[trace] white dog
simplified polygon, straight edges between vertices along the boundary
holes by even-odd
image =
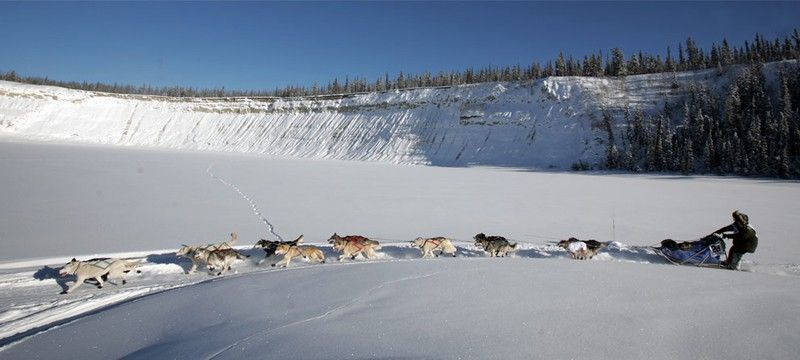
[[[209,244],[201,246],[195,246],[183,245],[176,253],[177,256],[186,257],[192,261],[192,267],[185,273],[188,274],[193,273],[199,265],[208,264],[208,256],[212,250],[232,249],[232,248],[239,236],[235,232],[231,234],[231,240],[215,244]]]
[[[428,257],[439,257],[433,252],[439,250],[441,254],[450,254],[455,258],[457,249],[456,248],[449,239],[443,237],[425,238],[419,237],[411,242],[412,245],[421,249],[423,258]]]
[[[237,259],[243,260],[249,257],[249,255],[244,255],[231,248],[219,249],[211,251],[205,250],[201,250],[200,253],[207,253],[206,258],[208,270],[212,273],[216,271],[216,275],[221,275],[225,272],[232,269],[231,268],[232,263]]]
[[[588,256],[588,249],[587,245],[583,242],[577,241],[579,242],[572,242],[567,245],[567,249],[573,259],[585,260]]]
[[[112,279],[121,279],[123,285],[127,284],[124,275],[137,267],[141,259],[135,260],[113,259],[94,259],[86,261],[79,261],[74,258],[70,262],[66,263],[59,272],[59,276],[63,277],[67,275],[75,275],[77,279],[74,285],[61,293],[66,294],[71,292],[80,286],[86,279],[95,279],[98,283],[98,288],[102,288],[105,280]]]

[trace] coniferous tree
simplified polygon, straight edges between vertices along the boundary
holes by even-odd
[[[620,48],[613,48],[612,51],[612,59],[610,65],[611,76],[624,76],[628,74],[627,69],[625,58],[623,53]]]
[[[555,75],[558,76],[566,76],[567,74],[567,66],[564,57],[563,53],[560,52],[555,64]]]

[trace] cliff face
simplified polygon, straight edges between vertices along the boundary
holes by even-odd
[[[422,164],[448,166],[484,165],[563,169],[580,160],[590,163],[603,162],[605,133],[593,127],[603,110],[619,115],[626,106],[650,112],[660,110],[665,102],[679,100],[687,91],[690,83],[703,83],[711,88],[724,88],[737,71],[734,67],[719,75],[715,70],[695,72],[641,75],[618,78],[555,77],[529,82],[494,83],[341,96],[289,99],[175,98],[100,93],[0,81],[0,137],[13,137],[33,140],[89,143],[128,146],[255,153],[275,156],[374,161],[402,164]],[[768,64],[767,71],[774,71],[775,64]]]

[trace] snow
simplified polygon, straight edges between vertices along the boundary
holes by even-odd
[[[648,111],[660,110],[664,101],[680,99],[694,81],[720,89],[739,71],[735,67],[720,75],[715,70],[609,78],[554,77],[526,83],[501,83],[302,99],[190,99],[106,94],[0,81],[0,325],[0,359],[71,358],[539,358],[793,358],[798,352],[800,253],[793,230],[800,215],[800,184],[792,181],[708,177],[561,172],[579,159],[591,163],[603,158],[603,134],[592,126],[601,109],[618,115],[628,105]],[[742,272],[672,266],[649,247],[663,239],[694,240],[729,223],[732,210],[743,210],[759,228],[759,251],[744,256]],[[130,274],[128,285],[84,286],[69,295],[58,295],[73,278],[57,278],[58,268],[72,258],[142,258],[141,274]],[[190,262],[173,254],[183,244],[206,244],[228,240],[232,231],[239,233],[239,249],[252,258],[234,263],[236,274],[214,277],[202,272],[186,275]],[[302,234],[326,253],[328,264],[294,261],[289,269],[275,269],[252,244],[261,239],[292,239]],[[326,240],[334,233],[364,235],[382,243],[378,259],[339,262]],[[590,261],[573,260],[554,242],[571,236],[612,242]],[[459,257],[426,259],[408,243],[417,237],[446,236],[457,246]],[[505,236],[519,248],[510,258],[489,259],[471,240],[478,232]],[[781,64],[768,64],[767,71],[775,71]]]
[[[538,261],[524,258],[463,260],[447,259],[332,264],[244,274],[164,292],[117,305],[46,332],[2,351],[3,357],[33,359],[78,354],[87,359],[128,358],[301,358],[305,359],[360,358],[612,358],[616,359],[731,358],[792,358],[800,349],[796,327],[800,294],[797,279],[755,274],[664,266],[561,260]]]
[[[19,359],[51,358],[67,354],[89,358],[236,358],[249,357],[290,358],[791,358],[799,349],[797,332],[800,265],[792,231],[799,212],[800,186],[797,182],[727,178],[543,172],[504,168],[447,168],[344,161],[285,159],[251,155],[150,150],[100,146],[49,145],[0,141],[0,238],[5,249],[0,254],[0,358]],[[695,239],[729,223],[731,210],[740,208],[759,224],[760,249],[744,257],[744,272],[673,266],[646,247],[666,238]],[[129,283],[97,289],[87,284],[70,295],[57,295],[72,279],[56,279],[57,269],[72,257],[144,257],[141,274],[129,276]],[[238,231],[240,248],[252,258],[233,264],[237,274],[217,278],[203,273],[183,274],[190,261],[173,256],[180,244],[200,244],[228,240],[231,231]],[[293,262],[287,270],[269,267],[277,258],[258,264],[264,253],[249,246],[260,238],[275,239],[265,221],[284,239],[304,234],[307,242],[319,245],[330,259],[328,263]],[[379,259],[337,262],[326,240],[332,233],[366,235],[382,242]],[[591,261],[572,260],[553,241],[571,236],[614,242]],[[441,236],[453,238],[460,257],[425,259],[408,242],[419,236]],[[520,248],[511,258],[490,259],[470,241],[477,232],[506,236]]]
[[[546,169],[567,169],[580,160],[590,164],[601,162],[605,153],[603,142],[606,135],[594,125],[604,110],[619,117],[626,107],[652,112],[662,110],[665,101],[680,101],[686,94],[691,84],[702,84],[715,89],[722,89],[743,67],[731,67],[719,76],[715,70],[641,75],[616,78],[554,77],[528,82],[494,83],[312,98],[275,99],[178,98],[110,94],[0,81],[0,136],[27,140],[262,154],[282,157],[374,161],[398,164],[420,164],[446,166],[504,166]],[[767,64],[767,73],[774,73],[787,62]]]

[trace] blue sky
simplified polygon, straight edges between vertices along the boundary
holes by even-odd
[[[24,75],[48,76],[52,79],[135,84],[174,85],[236,89],[269,89],[290,84],[311,85],[315,80],[322,84],[335,77],[364,76],[371,80],[384,74],[461,69],[471,66],[528,64],[532,61],[546,62],[555,58],[560,51],[580,58],[597,50],[620,47],[627,53],[640,50],[660,54],[691,36],[704,48],[726,37],[731,44],[741,44],[758,32],[770,38],[787,35],[800,24],[800,2],[767,3],[729,2],[700,3],[640,2],[597,3],[593,2],[545,3],[537,2],[515,3],[401,2],[397,3],[333,2],[315,3],[233,2],[33,3],[0,2],[0,71],[15,70]]]

